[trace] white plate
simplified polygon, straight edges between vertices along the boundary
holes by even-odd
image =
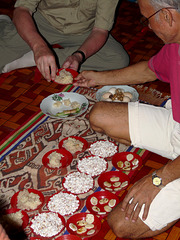
[[[121,88],[122,89],[126,92],[130,92],[133,96],[132,100],[130,100],[134,102],[138,100],[139,96],[139,95],[135,88],[131,87],[127,85],[112,85],[110,86],[105,86],[98,90],[96,94],[96,99],[99,101],[101,101],[101,98],[104,93],[109,91],[109,89],[113,87],[117,88]]]
[[[87,110],[89,102],[88,102],[87,98],[82,95],[77,93],[65,92],[59,92],[61,93],[56,93],[49,96],[42,100],[40,107],[43,113],[49,116],[49,117],[61,119],[69,117],[68,118],[75,116],[78,116],[82,114]],[[61,106],[57,107],[56,108],[53,104],[57,101],[62,101],[66,99],[68,99],[72,102],[71,103],[75,101],[79,103],[81,105],[80,109],[78,109],[76,113],[67,114],[63,114],[61,113],[65,110],[70,110],[73,108],[70,106],[65,106],[63,103]]]

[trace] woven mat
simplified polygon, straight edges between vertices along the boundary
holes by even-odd
[[[28,213],[30,220],[38,213],[47,211],[46,203],[49,196],[62,190],[62,178],[68,173],[76,170],[77,160],[89,154],[88,150],[78,155],[67,168],[60,170],[51,170],[44,167],[42,163],[42,158],[45,153],[52,149],[58,148],[58,144],[60,140],[66,137],[74,135],[83,137],[87,140],[89,144],[97,140],[105,139],[112,140],[105,135],[95,132],[90,128],[88,118],[89,112],[96,100],[95,96],[96,92],[96,89],[88,89],[71,87],[63,90],[75,92],[85,95],[89,101],[89,107],[86,113],[79,117],[61,120],[49,118],[39,111],[11,136],[4,140],[1,145],[0,170],[0,182],[1,186],[0,193],[0,197],[1,209],[7,209],[11,207],[10,202],[11,198],[18,190],[31,188],[36,189],[42,192],[45,198],[45,202],[41,209]],[[140,94],[140,98],[145,101],[149,99],[151,104],[161,105],[169,96],[168,95],[164,96],[157,91],[150,89],[143,88],[137,85],[138,86],[134,86]],[[88,238],[95,240],[99,236],[109,240],[118,239],[109,228],[106,220],[101,217],[102,225],[102,229],[96,237]],[[130,152],[134,152],[138,154],[143,158],[143,167],[148,159],[149,151],[132,147],[128,147],[122,144],[117,144],[120,152],[126,151]],[[94,187],[89,193],[78,195],[81,200],[81,209],[77,212],[87,212],[86,200],[89,195],[96,191],[101,191],[96,178]],[[136,176],[141,177],[141,168],[129,175],[132,184]],[[34,235],[28,225],[25,230],[28,239]],[[114,170],[111,161],[108,161],[108,170]],[[116,193],[121,199],[126,193],[126,191]],[[19,236],[14,239],[27,239],[23,234],[22,238]],[[60,235],[69,233],[65,229]],[[50,239],[55,239],[59,236],[54,237]],[[147,171],[143,171],[143,174],[147,173]],[[66,221],[69,217],[65,217]]]

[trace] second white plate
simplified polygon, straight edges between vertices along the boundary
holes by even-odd
[[[108,92],[112,87],[113,89],[113,87],[122,89],[126,92],[130,92],[133,96],[132,100],[130,101],[136,102],[134,101],[138,101],[139,95],[135,88],[131,87],[127,85],[108,85],[110,86],[105,86],[98,90],[96,94],[96,99],[99,101],[101,101],[102,95],[106,92]]]

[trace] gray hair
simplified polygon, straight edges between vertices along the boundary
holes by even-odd
[[[169,7],[171,7],[177,9],[178,12],[180,12],[180,0],[150,0],[150,4],[156,9],[158,10],[162,8]]]

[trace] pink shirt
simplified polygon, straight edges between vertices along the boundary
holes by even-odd
[[[180,45],[176,43],[170,43],[172,44],[167,44],[163,46],[159,53],[152,57],[149,61],[149,67],[156,75],[159,80],[170,83],[172,106],[173,116],[174,120],[180,123]]]

